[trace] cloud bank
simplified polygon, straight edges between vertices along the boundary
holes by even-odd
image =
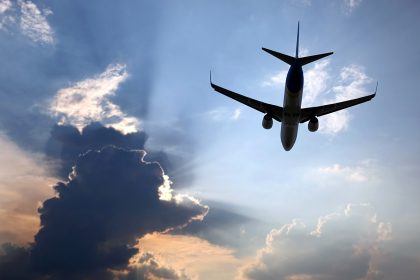
[[[320,218],[314,230],[308,230],[301,221],[295,220],[279,229],[272,230],[266,240],[266,246],[259,252],[255,263],[245,268],[242,272],[243,279],[256,279],[260,280],[271,279],[300,280],[367,279],[382,279],[383,274],[377,264],[379,260],[385,256],[383,249],[384,244],[392,239],[392,224],[378,221],[374,208],[367,204],[349,204],[343,211],[335,212]]]
[[[10,246],[2,250],[6,252],[0,258],[0,279],[16,271],[26,271],[30,277],[42,277],[48,275],[54,279],[82,279],[91,278],[112,279],[113,275],[109,269],[120,270],[128,267],[129,261],[139,251],[134,246],[138,238],[153,232],[163,232],[188,224],[190,221],[203,218],[208,209],[195,199],[188,196],[175,193],[171,188],[167,177],[158,163],[145,162],[142,157],[146,154],[142,151],[129,151],[109,146],[99,151],[91,151],[79,157],[68,182],[59,182],[54,188],[58,195],[45,201],[40,209],[41,228],[35,236],[35,243],[28,249]],[[22,258],[30,262],[26,268]]]

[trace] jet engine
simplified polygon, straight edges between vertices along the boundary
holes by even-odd
[[[319,124],[318,119],[315,117],[311,117],[311,118],[308,123],[308,129],[310,132],[314,132],[318,130]]]
[[[263,117],[262,124],[263,128],[267,129],[271,129],[273,124],[273,119],[267,114]]]

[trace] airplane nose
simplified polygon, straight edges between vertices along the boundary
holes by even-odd
[[[296,140],[297,132],[297,127],[299,126],[290,126],[282,124],[281,135],[281,140],[283,147],[285,151],[290,151],[294,145]]]
[[[282,145],[285,151],[290,151],[292,149],[293,145],[294,144],[288,141],[284,142],[285,141],[282,141]]]
[[[294,142],[292,138],[290,137],[281,137],[281,139],[282,145],[285,151],[290,151],[292,148],[294,144]]]

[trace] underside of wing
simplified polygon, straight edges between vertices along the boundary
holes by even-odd
[[[301,111],[300,122],[303,123],[309,120],[313,117],[317,117],[321,116],[338,111],[343,109],[363,103],[369,101],[373,98],[374,98],[376,94],[376,89],[374,94],[354,99],[336,103],[321,106],[304,108]]]
[[[263,113],[268,114],[274,119],[280,122],[282,117],[283,109],[282,107],[266,103],[247,97],[234,92],[214,84],[210,81],[211,87],[216,91],[231,98],[244,104],[250,107]]]

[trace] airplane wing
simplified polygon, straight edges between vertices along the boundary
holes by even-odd
[[[331,104],[315,107],[302,108],[301,110],[300,123],[303,123],[307,121],[312,117],[317,117],[321,116],[338,111],[343,109],[363,103],[369,101],[373,98],[375,97],[377,89],[377,84],[376,87],[374,94],[373,94],[359,98]]]
[[[210,81],[211,87],[216,91],[246,105],[263,113],[268,114],[274,119],[280,122],[282,117],[283,109],[282,107],[266,103],[247,97],[234,92],[224,88],[212,83],[210,79]]]

